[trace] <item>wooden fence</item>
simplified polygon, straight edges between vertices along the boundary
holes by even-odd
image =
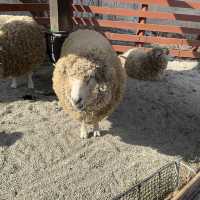
[[[106,36],[112,43],[114,49],[118,52],[123,52],[134,46],[143,45],[144,47],[148,47],[153,44],[158,44],[170,46],[172,47],[170,52],[172,56],[194,58],[200,58],[200,54],[197,50],[200,45],[199,34],[200,36],[200,2],[195,1],[165,0],[101,0],[104,2],[115,2],[126,5],[135,3],[139,5],[137,9],[124,8],[123,6],[116,7],[104,6],[107,4],[102,4],[99,6],[88,4],[81,0],[75,3],[71,0],[66,1],[60,0],[50,0],[50,2],[60,2],[67,4],[67,9],[68,20],[75,26],[79,25],[88,26],[93,26],[101,28],[104,32]],[[49,10],[49,5],[44,3],[28,3],[26,4],[0,4],[0,12],[5,11],[30,11],[35,13]],[[149,10],[149,6],[154,5],[164,7],[170,7],[177,8],[183,13],[156,11]],[[199,23],[199,26],[194,27],[173,25],[165,23],[166,20],[184,22]],[[43,17],[35,15],[35,19],[40,23],[48,26],[50,22],[49,17]],[[163,23],[147,23],[147,19],[156,19]],[[199,14],[191,14],[187,13],[187,10],[193,11],[199,11]],[[105,18],[104,16],[124,17],[124,20],[116,18]],[[129,17],[137,17],[138,21],[129,20]],[[172,33],[174,35],[168,38],[168,33]],[[50,5],[50,8],[55,10],[55,6]],[[162,34],[153,35],[153,33],[164,33]],[[53,19],[56,16],[51,15]],[[174,47],[178,45],[178,49]]]
[[[4,12],[19,11],[31,11],[29,12],[34,13],[34,16],[36,20],[39,23],[48,27],[50,23],[49,17],[42,17],[41,18],[40,13],[45,11],[49,11],[49,4],[41,3],[25,3],[23,4],[0,4],[0,12]],[[37,14],[38,12],[38,16]]]

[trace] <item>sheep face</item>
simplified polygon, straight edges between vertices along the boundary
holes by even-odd
[[[108,87],[105,86],[109,83],[112,78],[114,73],[113,68],[105,64],[104,58],[99,59],[99,58],[91,53],[88,55],[81,55],[69,54],[66,60],[65,56],[61,61],[66,66],[60,70],[64,70],[63,73],[65,73],[68,78],[67,85],[68,91],[66,96],[67,100],[76,111],[86,111],[93,106],[96,108],[96,104],[95,99],[100,94],[104,93],[108,91]],[[72,65],[67,64],[72,62]]]
[[[70,79],[71,91],[70,97],[70,101],[73,107],[78,110],[80,111],[84,111],[87,103],[91,94],[91,93],[95,87],[97,83],[95,77],[95,73],[93,72],[88,76],[84,77],[83,79],[73,78]]]
[[[168,58],[169,52],[170,51],[166,48],[160,47],[156,47],[151,50],[153,51],[150,51],[151,57],[153,61],[159,63],[159,67],[162,66],[164,67],[162,68],[166,68],[166,65],[168,61],[169,57]]]

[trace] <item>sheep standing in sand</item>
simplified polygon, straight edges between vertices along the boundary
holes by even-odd
[[[155,47],[150,50],[146,51],[145,50],[144,48],[134,48],[129,50],[123,54],[119,56],[121,60],[122,64],[125,67],[127,74],[129,77],[141,80],[156,80],[160,79],[163,74],[164,70],[167,68],[169,51],[166,47]]]
[[[64,43],[61,52],[61,57],[56,64],[53,76],[53,87],[64,110],[74,118],[82,122],[81,129],[81,138],[88,138],[88,133],[86,127],[87,124],[92,124],[94,129],[94,136],[100,136],[99,123],[102,119],[111,114],[121,101],[123,95],[126,77],[124,70],[122,67],[119,59],[106,38],[98,32],[91,30],[79,30],[70,34]]]
[[[3,48],[0,52],[0,78],[7,78],[12,77],[12,82],[11,87],[16,89],[17,85],[16,78],[23,75],[28,74],[28,88],[35,88],[32,80],[32,71],[34,67],[40,64],[44,61],[46,53],[46,47],[44,34],[43,29],[40,25],[38,25],[32,17],[26,16],[1,15],[0,15],[0,46]]]

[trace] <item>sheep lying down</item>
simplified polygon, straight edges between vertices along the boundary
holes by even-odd
[[[0,78],[7,78],[12,77],[12,82],[11,87],[16,89],[17,85],[16,78],[23,75],[28,75],[28,88],[33,88],[34,86],[32,79],[32,71],[34,67],[40,64],[44,61],[46,53],[46,48],[45,39],[44,35],[43,28],[37,24],[33,18],[28,16],[1,15],[0,16],[0,48],[1,46],[0,55]]]
[[[61,56],[55,66],[53,77],[53,88],[64,110],[73,118],[82,122],[80,133],[81,138],[88,138],[87,124],[91,124],[93,127],[94,136],[100,136],[99,123],[102,119],[108,116],[116,109],[123,97],[125,82],[126,78],[124,70],[121,65],[120,61],[109,42],[104,36],[97,32],[92,30],[88,30],[79,30],[71,33],[64,43],[61,52]]]
[[[169,58],[168,56],[169,54],[169,50],[165,47],[157,46],[147,51],[146,52],[144,48],[134,48],[127,51],[123,54],[119,56],[123,66],[125,67],[126,72],[129,77],[141,80],[157,80],[161,78],[164,72],[164,71],[167,67],[168,62]]]

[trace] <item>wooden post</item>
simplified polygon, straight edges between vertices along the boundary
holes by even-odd
[[[50,17],[51,31],[55,32],[60,31],[70,31],[72,28],[72,22],[71,18],[73,14],[72,10],[72,6],[73,0],[49,0],[50,10]]]
[[[141,10],[143,11],[147,11],[148,9],[148,5],[146,4],[142,4]],[[139,20],[138,24],[139,23],[143,24],[146,23],[146,18],[140,17]],[[139,35],[144,35],[145,33],[145,31],[143,30],[138,30],[137,33],[137,35],[141,36]],[[139,48],[140,47],[143,46],[143,43],[139,42],[141,43],[138,43]]]

